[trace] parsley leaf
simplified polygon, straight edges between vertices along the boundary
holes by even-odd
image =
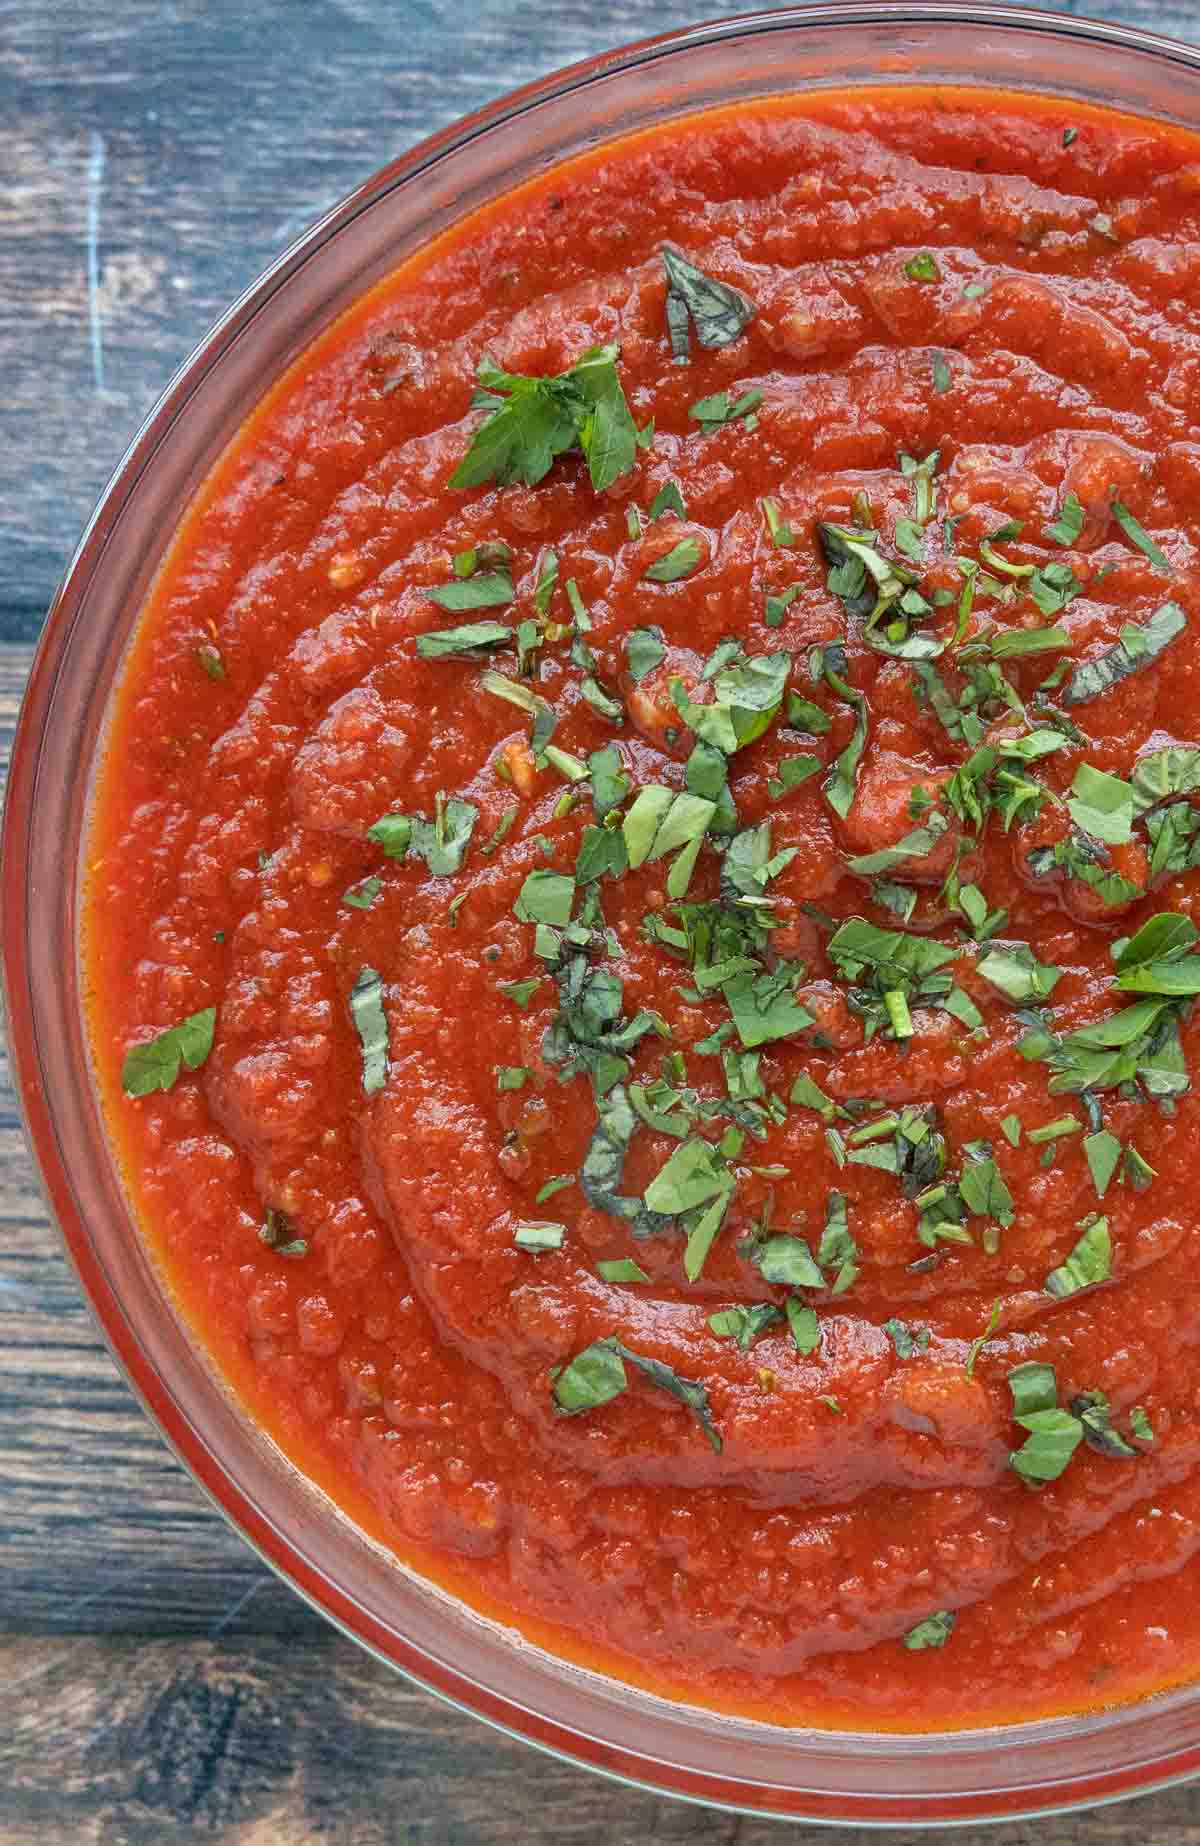
[[[638,436],[615,368],[619,347],[610,345],[591,348],[573,366],[552,378],[507,374],[486,357],[477,370],[488,413],[473,438],[465,458],[451,477],[450,486],[467,489],[493,479],[502,485],[516,480],[535,486],[547,473],[556,457],[578,446],[587,458],[592,485],[599,493],[634,466]]]

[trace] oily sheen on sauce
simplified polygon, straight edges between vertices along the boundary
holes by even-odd
[[[717,111],[599,150],[468,219],[361,301],[270,391],[191,509],[143,618],[121,684],[91,826],[84,945],[98,1081],[140,1220],[187,1321],[265,1427],[360,1524],[461,1595],[570,1657],[663,1692],[782,1721],[921,1730],[1105,1706],[1195,1675],[1200,1614],[1179,1586],[1200,1541],[1194,1246],[1196,821],[1188,797],[1200,784],[1196,547],[1200,452],[1200,140],[1142,122],[1029,97],[879,89]]]

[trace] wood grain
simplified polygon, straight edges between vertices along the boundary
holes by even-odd
[[[118,0],[102,7],[89,0],[0,0],[0,375],[6,379],[5,440],[0,449],[0,639],[32,638],[81,526],[104,481],[171,374],[223,309],[285,245],[352,186],[419,139],[519,83],[596,52],[723,10],[694,0],[554,0],[471,0],[467,28],[459,0],[261,0],[251,8],[205,0]],[[1062,8],[1200,39],[1196,0],[1072,0]]]
[[[704,1812],[617,1787],[533,1753],[415,1691],[331,1631],[263,1568],[204,1501],[145,1421],[104,1349],[47,1220],[0,1068],[0,1685],[0,1846],[133,1846],[218,1839],[230,1846],[459,1846],[541,1841],[771,1846],[796,1831]],[[470,9],[442,0],[140,0],[0,0],[0,627],[0,770],[42,613],[94,497],[168,377],[223,307],[307,223],[388,157],[516,83],[614,44],[689,22],[697,1],[473,0]],[[1200,1796],[1182,1790],[1082,1817],[958,1836],[966,1846],[1106,1846],[1124,1841],[1200,1846]],[[1196,0],[1073,1],[1063,7],[1200,39]]]

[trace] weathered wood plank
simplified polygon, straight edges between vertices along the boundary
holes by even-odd
[[[806,1833],[777,1823],[718,1814],[617,1786],[542,1756],[426,1698],[338,1636],[311,1640],[157,1642],[79,1637],[0,1643],[0,1681],[6,1686],[6,1724],[0,1736],[0,1846],[150,1846],[218,1837],[232,1846],[496,1846],[539,1839],[564,1846],[784,1846],[785,1841],[833,1839],[841,1846],[868,1846],[880,1836],[858,1828]],[[1084,1815],[959,1832],[960,1846],[1107,1846],[1195,1846],[1200,1837],[1200,1807],[1185,1788]]]
[[[600,9],[587,0],[473,0],[466,23],[458,0],[343,0],[335,9],[269,0],[250,8],[210,5],[207,0],[124,0],[102,7],[78,0],[39,6],[0,0],[0,372],[6,379],[5,439],[0,454],[0,635],[13,640],[35,634],[57,577],[102,483],[172,372],[225,306],[301,229],[371,171],[428,133],[532,77],[623,42],[690,22],[706,10],[691,0],[614,0]],[[1200,26],[1193,0],[1087,0],[1071,9],[1197,38]]]

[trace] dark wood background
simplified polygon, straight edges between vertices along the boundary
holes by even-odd
[[[534,1754],[416,1692],[325,1627],[228,1532],[143,1419],[104,1351],[48,1224],[6,1087],[0,1116],[0,1846],[146,1846],[216,1839],[230,1846],[485,1846],[489,1842],[691,1842],[767,1846],[785,1830],[630,1793]],[[173,371],[224,306],[306,224],[370,171],[424,135],[518,83],[590,53],[689,21],[701,0],[230,0],[0,0],[0,739],[6,749],[40,620],[87,513],[125,444]],[[1200,1842],[1200,1792],[1179,1791],[1076,1819],[999,1829],[989,1840]],[[1200,40],[1198,0],[1069,1],[1065,6]]]

